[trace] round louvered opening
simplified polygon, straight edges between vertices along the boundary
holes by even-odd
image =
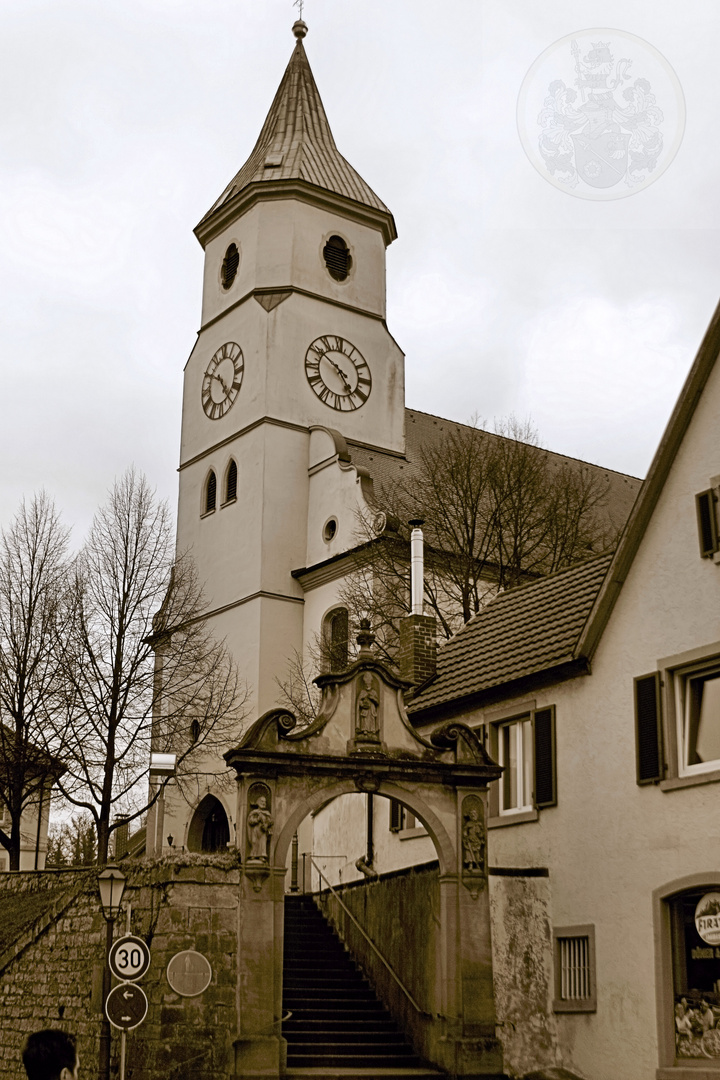
[[[323,527],[323,538],[326,542],[330,542],[336,535],[338,524],[336,518],[330,518]]]
[[[239,265],[240,255],[236,244],[231,243],[226,251],[222,266],[221,277],[222,285],[225,290],[229,289],[233,283],[236,276]]]
[[[323,256],[329,273],[336,281],[344,281],[348,276],[352,265],[352,261],[347,244],[340,236],[334,235],[328,239],[323,250]]]

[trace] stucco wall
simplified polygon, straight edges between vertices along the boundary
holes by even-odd
[[[557,1063],[557,1030],[552,1008],[552,921],[548,878],[491,875],[489,879],[491,910],[494,985],[499,1034],[503,1046],[505,1072],[514,1077]]]

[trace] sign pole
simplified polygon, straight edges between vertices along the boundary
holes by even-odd
[[[126,1041],[127,1037],[126,1031],[124,1029],[121,1031],[120,1052],[120,1063],[119,1080],[125,1080]],[[131,931],[131,904],[128,902],[126,913],[126,935],[130,935]]]

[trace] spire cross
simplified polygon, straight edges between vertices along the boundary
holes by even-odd
[[[298,7],[299,11],[299,18],[302,22],[303,18],[304,0],[293,0],[293,6]]]

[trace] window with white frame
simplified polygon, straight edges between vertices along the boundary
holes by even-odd
[[[555,928],[553,931],[555,972],[555,992],[553,1006],[554,1012],[588,1012],[596,1010],[595,946],[593,925]]]
[[[498,724],[498,759],[504,770],[500,783],[499,811],[500,815],[533,809],[533,744],[532,721],[530,715],[521,718]]]
[[[720,662],[716,661],[708,665],[702,665],[674,673],[675,706],[677,725],[679,775],[692,775],[720,768]]]
[[[528,702],[529,708],[514,715],[507,713],[489,721],[485,729],[491,755],[503,768],[502,777],[491,786],[489,809],[491,827],[536,819],[540,809],[557,805],[557,789],[555,741],[555,706],[546,706],[536,709],[533,702]]]
[[[720,774],[720,641],[710,645],[659,660],[656,671],[634,678],[637,773],[637,784],[660,783],[663,790],[716,780]]]

